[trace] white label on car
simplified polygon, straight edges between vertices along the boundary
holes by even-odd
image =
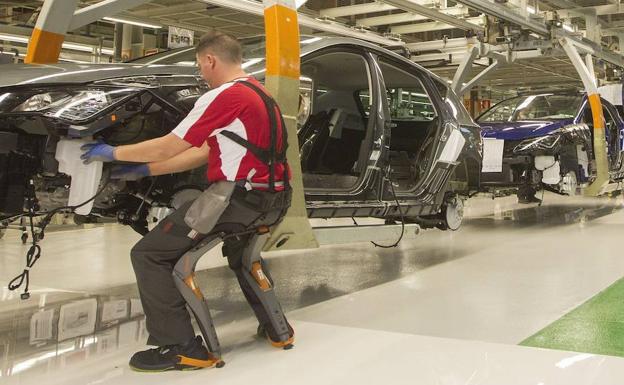
[[[493,138],[483,138],[483,155],[482,172],[502,172],[503,155],[504,145],[505,141]]]

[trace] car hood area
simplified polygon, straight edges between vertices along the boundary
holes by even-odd
[[[81,64],[63,63],[50,65],[36,65],[14,64],[0,65],[0,87],[57,84],[82,84],[97,81],[125,77],[157,75],[197,75],[197,69],[193,66],[117,64]]]
[[[508,122],[488,122],[480,123],[482,130],[482,136],[485,138],[491,138],[507,140],[520,140],[543,136],[547,135],[560,128],[573,123],[573,119],[566,119],[568,120],[548,121],[530,121]]]

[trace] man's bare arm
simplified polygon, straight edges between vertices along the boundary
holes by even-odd
[[[205,143],[201,148],[193,147],[188,149],[168,159],[156,162],[152,162],[148,164],[150,175],[160,175],[181,172],[193,169],[201,166],[207,163],[209,150],[207,143]]]
[[[115,160],[142,163],[163,161],[172,158],[190,148],[191,144],[180,138],[174,134],[171,133],[164,136],[157,138],[134,144],[115,147],[114,152]]]

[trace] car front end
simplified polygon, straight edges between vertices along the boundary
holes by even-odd
[[[543,188],[566,195],[573,195],[578,185],[589,180],[589,159],[591,159],[591,133],[587,124],[580,123],[579,109],[584,99],[580,94],[542,94],[516,97],[499,103],[476,119],[481,126],[484,145],[484,158],[481,184],[486,191],[501,195],[517,192],[521,201],[530,201],[536,191]]]

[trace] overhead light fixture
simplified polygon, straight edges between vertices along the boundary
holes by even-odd
[[[295,3],[297,9],[298,9],[305,4],[308,0],[296,0]]]
[[[68,43],[63,43],[61,48],[67,49],[85,52],[93,52],[94,47],[80,44]]]
[[[0,34],[0,40],[8,41],[13,42],[28,43],[29,41],[29,39],[25,37],[12,35]]]
[[[74,50],[84,52],[93,52],[94,46],[72,43],[65,42],[61,44],[63,49]],[[0,41],[7,41],[28,44],[30,40],[29,38],[23,36],[3,34],[0,34]],[[111,55],[115,52],[109,48],[103,48],[101,51],[104,54]]]
[[[529,14],[536,14],[536,8],[531,6],[527,6],[527,8],[526,9]]]
[[[568,24],[564,24],[563,23],[562,28],[565,30],[569,32],[574,32],[574,27],[572,25]]]
[[[258,63],[259,63],[265,59],[263,58],[252,58],[242,64],[241,68],[245,69]]]
[[[147,28],[158,29],[162,28],[162,26],[158,25],[140,22],[137,21],[118,18],[110,17],[104,17],[101,19],[112,22],[128,24]]]

